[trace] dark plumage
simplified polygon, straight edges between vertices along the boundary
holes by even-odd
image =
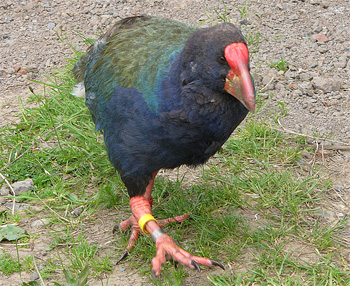
[[[244,38],[241,33],[234,25],[226,23],[203,29],[188,26],[182,23],[167,19],[144,16],[128,18],[119,22],[97,41],[80,60],[73,70],[78,82],[83,82],[86,96],[86,103],[98,130],[103,131],[109,159],[120,174],[130,196],[150,201],[151,195],[146,194],[146,186],[152,187],[155,174],[160,168],[174,168],[184,164],[192,166],[204,163],[217,152],[248,113],[247,107],[254,110],[254,89],[249,73],[249,59]],[[137,210],[132,200],[131,205],[134,217],[138,222]],[[154,266],[155,274],[159,274],[158,268]],[[228,48],[232,43],[239,43],[232,46]]]

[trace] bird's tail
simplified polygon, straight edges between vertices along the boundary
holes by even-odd
[[[72,95],[77,96],[75,97],[85,98],[85,89],[84,82],[80,82],[78,83],[74,86],[72,91]]]
[[[85,69],[88,59],[89,55],[88,51],[86,54],[84,54],[74,66],[73,71],[72,69],[73,74],[77,81],[77,84],[73,87],[72,94],[73,95],[78,97],[85,98],[85,94],[84,77]]]

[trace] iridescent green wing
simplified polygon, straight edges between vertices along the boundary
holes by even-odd
[[[130,18],[118,23],[102,37],[94,47],[86,66],[85,79],[85,86],[87,91],[93,91],[98,96],[102,96],[104,101],[108,100],[116,87],[122,87],[124,88],[133,87],[141,92],[148,106],[153,112],[157,112],[158,102],[158,84],[161,79],[165,77],[169,69],[171,59],[183,49],[184,45],[190,34],[194,32],[197,28],[175,21],[167,19],[151,17],[147,17]]]

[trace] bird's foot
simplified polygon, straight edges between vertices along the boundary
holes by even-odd
[[[129,218],[123,221],[119,224],[115,225],[113,229],[113,233],[120,232],[124,232],[129,228],[131,228],[131,233],[128,244],[125,250],[122,255],[119,259],[116,264],[118,264],[123,260],[129,255],[129,251],[135,246],[139,237],[141,230],[136,219],[132,214]],[[174,217],[161,220],[157,220],[160,227],[163,227],[169,223],[174,222],[181,222],[190,216],[190,214],[185,214],[183,215]]]
[[[220,263],[216,261],[206,258],[194,256],[187,252],[181,248],[175,243],[171,237],[164,233],[156,239],[156,250],[157,254],[152,261],[152,274],[155,278],[160,275],[161,270],[161,266],[168,260],[172,258],[179,263],[192,269],[196,269],[200,272],[201,270],[200,265],[211,266],[218,266],[224,270],[224,266]]]

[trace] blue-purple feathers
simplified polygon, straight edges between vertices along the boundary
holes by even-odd
[[[243,35],[231,24],[222,24],[211,28],[199,29],[172,20],[145,16],[129,18],[119,22],[95,43],[76,65],[73,71],[78,81],[84,82],[86,97],[86,103],[91,113],[97,129],[103,130],[108,157],[121,176],[131,196],[143,194],[152,174],[162,168],[174,168],[183,164],[192,165],[202,164],[211,156],[217,152],[248,112],[240,102],[224,91],[225,78],[230,69],[229,65],[219,61],[218,57],[222,55],[225,46],[233,42],[244,42]]]

